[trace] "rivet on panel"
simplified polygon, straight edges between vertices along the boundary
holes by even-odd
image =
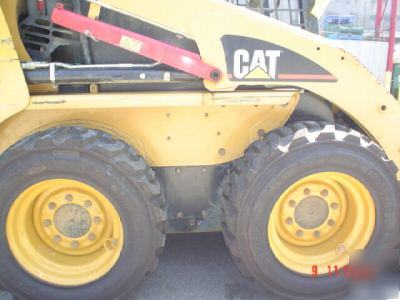
[[[260,129],[257,131],[257,135],[260,137],[263,137],[265,133],[266,132],[262,129]]]

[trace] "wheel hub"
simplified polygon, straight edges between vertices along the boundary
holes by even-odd
[[[57,210],[54,216],[54,221],[55,227],[60,233],[66,237],[71,238],[78,238],[83,236],[88,233],[91,226],[91,221],[90,216],[87,210],[81,206],[76,204],[64,204]]]
[[[285,204],[281,206],[280,222],[278,224],[277,228],[282,238],[293,245],[310,246],[318,244],[330,238],[337,230],[343,221],[346,210],[346,203],[343,190],[332,182],[308,182],[297,187],[290,192],[283,200]]]
[[[327,203],[323,198],[316,196],[312,196],[303,199],[297,206],[294,211],[294,218],[296,223],[301,227],[305,229],[313,229],[318,227],[322,225],[326,220],[328,216],[329,212],[329,207]]]
[[[102,247],[105,247],[104,236],[109,235],[112,228],[103,222],[107,213],[101,200],[97,198],[83,189],[69,188],[52,188],[43,193],[34,206],[35,216],[41,216],[34,219],[37,232],[48,246],[62,253],[70,255],[80,255],[92,253]]]

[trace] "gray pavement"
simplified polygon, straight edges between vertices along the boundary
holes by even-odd
[[[221,234],[185,234],[183,235],[172,235],[168,236],[166,246],[161,257],[159,268],[156,272],[150,275],[131,298],[137,300],[180,300],[184,299],[197,300],[263,300],[268,299],[264,292],[261,292],[252,281],[241,276],[229,255]]]
[[[166,246],[160,260],[160,264],[158,270],[147,278],[127,300],[271,300],[272,298],[262,291],[250,280],[242,277],[229,255],[221,234],[182,234],[168,236]],[[0,300],[11,300],[10,295],[0,292]],[[361,299],[366,299],[371,297],[349,297],[348,300]],[[395,281],[399,282],[399,277],[396,275]]]

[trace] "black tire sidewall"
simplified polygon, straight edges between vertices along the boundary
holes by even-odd
[[[47,151],[30,152],[26,155],[19,155],[18,159],[11,160],[0,168],[0,185],[1,191],[0,212],[0,225],[2,229],[0,233],[0,282],[9,290],[16,293],[17,298],[40,299],[110,299],[123,294],[136,284],[144,277],[142,273],[149,261],[149,256],[154,256],[152,226],[146,205],[139,195],[137,186],[109,161],[104,160],[94,154],[74,151],[62,151],[58,152],[51,149]],[[13,256],[9,248],[5,232],[7,215],[11,206],[18,195],[29,186],[43,180],[55,178],[65,178],[78,180],[95,188],[108,198],[120,216],[124,232],[124,244],[118,262],[106,275],[94,282],[77,287],[59,287],[50,285],[35,278],[23,270]]]
[[[258,282],[282,295],[299,299],[299,295],[317,296],[322,299],[326,294],[329,298],[344,292],[349,285],[349,278],[330,276],[321,276],[315,279],[311,278],[311,268],[309,277],[297,274],[284,267],[275,257],[269,245],[267,229],[270,214],[278,198],[290,185],[306,176],[320,172],[341,172],[352,176],[362,182],[369,190],[374,200],[376,211],[376,221],[374,233],[366,249],[393,249],[398,239],[398,233],[400,213],[398,183],[382,160],[360,146],[331,141],[302,146],[292,150],[275,161],[270,163],[256,178],[251,184],[240,209],[238,221],[238,241],[241,258]],[[321,291],[324,291],[324,295],[320,295]]]

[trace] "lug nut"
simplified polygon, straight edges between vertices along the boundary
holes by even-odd
[[[324,197],[327,197],[329,195],[329,191],[325,189],[321,191],[321,195]]]
[[[335,225],[335,221],[331,219],[328,221],[328,225],[333,227]]]
[[[310,189],[306,188],[305,190],[304,188],[304,195],[306,195],[306,196],[310,195],[311,192]]]
[[[290,200],[289,202],[289,206],[291,207],[295,207],[296,203],[294,200]]]
[[[94,223],[96,224],[100,224],[101,222],[101,218],[97,216],[93,218]]]
[[[303,231],[301,230],[297,230],[296,232],[296,236],[301,237],[304,235]]]
[[[335,210],[339,208],[339,204],[335,202],[331,204],[331,208]]]
[[[88,236],[88,238],[90,241],[94,241],[96,239],[96,235],[94,233],[90,233]]]
[[[285,220],[286,224],[291,225],[293,224],[293,219],[289,217],[290,218],[288,218]]]
[[[79,242],[75,241],[74,241],[72,242],[71,243],[71,247],[75,249],[79,247]]]
[[[319,238],[320,236],[320,232],[318,231],[314,231],[314,234],[313,232],[314,237]]]
[[[59,243],[61,241],[61,237],[58,235],[57,235],[53,237],[53,241],[56,243]]]
[[[90,200],[86,200],[84,203],[84,205],[87,209],[88,208],[92,206],[92,204]]]
[[[66,194],[65,197],[65,201],[71,202],[73,200],[73,196],[70,194]]]
[[[54,202],[50,202],[48,205],[48,207],[51,211],[52,210],[56,208],[56,204]]]
[[[49,227],[51,225],[51,221],[47,219],[43,221],[43,225],[46,227]]]

